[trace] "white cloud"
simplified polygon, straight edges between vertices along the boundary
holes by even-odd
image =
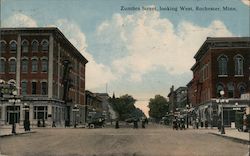
[[[3,25],[1,26],[6,27],[37,27],[37,22],[35,20],[28,16],[24,14],[20,13],[17,13],[13,15],[6,19],[3,19]]]
[[[244,4],[250,6],[250,0],[241,0]]]
[[[78,26],[78,25],[74,23],[71,21],[64,19],[59,19],[61,20],[57,20],[54,24],[48,26],[54,26],[58,27],[69,40],[83,55],[89,61],[86,66],[86,88],[89,89],[93,89],[101,86],[105,86],[106,83],[115,79],[115,77],[111,71],[108,67],[102,64],[98,64],[90,53],[86,51],[87,46],[86,39],[85,35]],[[20,13],[10,16],[8,19],[4,20],[3,25],[5,27],[37,27],[37,24],[35,20],[28,16]]]
[[[130,81],[141,81],[142,75],[155,69],[160,66],[163,67],[172,74],[181,74],[188,71],[194,62],[193,57],[207,37],[224,36],[232,36],[232,34],[221,21],[215,20],[209,26],[205,27],[198,26],[190,22],[184,21],[179,24],[176,29],[175,29],[173,24],[166,18],[160,18],[160,13],[155,11],[156,12],[140,12],[130,15],[123,16],[119,14],[115,14],[110,21],[106,21],[99,26],[97,30],[98,37],[100,38],[110,45],[122,45],[121,49],[125,47],[128,56],[113,60],[113,66],[115,71],[121,75],[130,73]]]

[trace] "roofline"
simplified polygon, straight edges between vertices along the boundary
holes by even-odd
[[[33,30],[42,31],[46,30],[47,31],[53,31],[59,34],[70,46],[75,51],[80,54],[80,55],[84,61],[85,65],[88,61],[74,45],[73,45],[57,27],[3,27],[5,28],[0,28],[0,31],[12,31],[10,30],[18,31]]]

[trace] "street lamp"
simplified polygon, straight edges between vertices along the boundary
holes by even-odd
[[[189,128],[188,113],[189,113],[189,105],[186,105],[187,112],[186,116],[186,120],[187,128]]]
[[[222,89],[220,92],[221,98],[216,100],[217,103],[221,104],[221,134],[225,134],[224,122],[223,119],[224,121],[223,116],[223,103],[227,103],[230,101],[227,99],[223,99],[223,97],[225,93]]]
[[[13,115],[12,130],[12,134],[16,134],[16,124],[15,126],[16,120],[16,109],[15,105],[16,103],[20,103],[21,101],[21,100],[16,98],[17,94],[17,92],[15,89],[12,93],[13,97],[13,99],[9,99],[9,103],[13,103],[13,108],[14,112],[13,110]]]
[[[72,110],[74,113],[74,128],[76,128],[76,113],[79,112],[79,107],[78,109],[77,105],[74,105],[74,108]]]

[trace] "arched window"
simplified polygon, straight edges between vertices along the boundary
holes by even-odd
[[[12,40],[10,43],[10,51],[12,52],[16,52],[17,50],[17,45],[16,41]]]
[[[21,91],[22,95],[27,95],[27,81],[23,80],[21,83]]]
[[[23,58],[22,61],[22,71],[23,73],[27,73],[28,71],[28,59],[27,58]]]
[[[0,43],[0,49],[1,53],[5,52],[6,48],[6,42],[2,40]]]
[[[219,56],[217,60],[218,62],[219,73],[217,74],[222,75],[227,75],[227,64],[228,60],[227,56],[223,55]]]
[[[42,46],[42,51],[46,51],[46,53],[49,49],[49,44],[47,40],[43,40],[41,44]]]
[[[33,40],[32,43],[32,52],[38,52],[38,48],[39,44],[37,40]]]
[[[38,59],[36,58],[32,58],[32,72],[37,72],[38,70]]]
[[[10,58],[9,61],[9,72],[16,72],[16,59],[14,58]]]
[[[243,75],[243,60],[244,60],[242,56],[241,55],[237,55],[234,57],[235,65],[235,75]]]
[[[4,73],[5,71],[5,65],[6,59],[2,58],[0,58],[0,73]]]
[[[28,46],[29,44],[27,40],[23,40],[22,43],[22,51],[23,53],[27,53],[28,51]]]
[[[232,82],[227,84],[228,90],[228,98],[233,98],[234,96],[234,84]]]
[[[244,83],[240,83],[238,86],[238,88],[240,95],[246,93],[246,85]]]
[[[220,92],[220,91],[224,90],[224,88],[223,84],[218,84],[216,88],[216,91],[217,97],[221,97]]]
[[[47,58],[43,58],[41,62],[42,63],[41,67],[42,65],[42,72],[47,72],[48,70],[48,62]]]

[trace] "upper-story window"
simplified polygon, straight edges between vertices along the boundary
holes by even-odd
[[[238,85],[239,93],[242,94],[246,93],[246,85],[243,84],[245,83],[241,83]]]
[[[241,55],[237,55],[234,57],[235,65],[235,75],[243,75],[243,60],[244,60],[242,56]]]
[[[9,61],[9,72],[16,72],[16,59],[14,58],[10,58]]]
[[[22,81],[21,84],[21,91],[22,95],[27,95],[27,81]]]
[[[37,40],[33,40],[32,43],[32,52],[38,52],[38,50],[39,42]]]
[[[218,57],[217,62],[218,60],[218,65],[219,71],[218,75],[227,75],[227,66],[228,58],[224,55],[222,55]]]
[[[42,46],[42,51],[48,51],[49,49],[49,44],[48,40],[43,40],[41,44]]]
[[[42,58],[41,62],[42,72],[47,72],[48,70],[48,61],[47,57],[43,57],[45,58]]]
[[[29,44],[27,40],[23,40],[22,43],[22,51],[23,53],[27,53],[28,52],[28,48]]]
[[[41,85],[41,94],[43,95],[47,95],[47,89],[48,91],[47,86],[47,82],[42,82]]]
[[[2,40],[1,42],[0,40],[0,49],[1,53],[5,52],[6,48],[6,42]]]
[[[32,72],[37,72],[38,70],[38,59],[36,58],[32,58]]]
[[[21,63],[22,67],[23,68],[21,68],[23,73],[27,73],[28,71],[28,59],[27,58],[23,58],[22,61],[22,65]]]
[[[234,98],[234,84],[232,83],[228,83],[227,87],[228,89],[227,88],[228,92],[228,98]]]
[[[17,45],[16,41],[12,40],[10,43],[10,52],[16,52],[17,50]]]
[[[216,91],[217,97],[221,97],[220,92],[220,91],[224,90],[224,86],[222,84],[218,84],[216,88]]]
[[[33,81],[31,85],[32,89],[31,87],[31,92],[32,94],[36,94],[37,92],[36,93],[37,86],[37,82]]]
[[[5,65],[6,59],[4,58],[0,58],[0,73],[4,73],[5,71]]]

